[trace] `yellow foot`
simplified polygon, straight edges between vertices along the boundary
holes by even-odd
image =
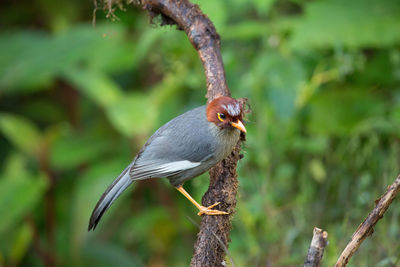
[[[225,215],[230,214],[224,211],[214,210],[211,209],[214,207],[220,204],[220,202],[218,202],[212,205],[207,207],[201,206],[199,209],[198,215],[200,216],[204,214],[209,215]]]

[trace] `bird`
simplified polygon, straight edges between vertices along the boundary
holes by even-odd
[[[167,178],[172,185],[199,209],[198,215],[224,215],[228,212],[213,209],[219,202],[207,207],[201,205],[191,197],[183,187],[184,182],[198,176],[207,171],[229,155],[239,140],[241,132],[246,133],[246,129],[243,123],[244,110],[243,101],[227,96],[219,96],[207,104],[188,111],[174,118],[159,128],[147,141],[132,161],[104,192],[94,208],[89,221],[88,231],[94,230],[105,212],[122,193],[129,186],[135,181],[153,178]]]

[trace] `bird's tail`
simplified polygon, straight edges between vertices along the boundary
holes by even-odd
[[[129,165],[113,182],[107,189],[103,194],[97,204],[93,211],[89,222],[88,231],[95,229],[102,216],[105,212],[125,189],[134,181],[130,178],[129,171],[131,165]]]

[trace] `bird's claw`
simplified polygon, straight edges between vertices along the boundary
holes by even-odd
[[[224,211],[214,210],[211,209],[214,207],[220,204],[220,202],[217,202],[207,207],[201,206],[200,211],[198,213],[199,217],[200,216],[204,214],[209,215],[225,215],[230,214]]]

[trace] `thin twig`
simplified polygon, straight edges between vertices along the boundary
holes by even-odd
[[[96,13],[98,9],[97,0],[93,0],[94,7],[92,15],[92,23],[93,29],[96,25]]]
[[[381,219],[388,208],[400,190],[400,174],[391,186],[389,186],[384,194],[380,198],[375,201],[375,206],[371,213],[367,217],[362,224],[360,224],[356,231],[353,235],[351,240],[346,247],[340,256],[335,266],[336,267],[346,266],[353,254],[357,251],[364,239],[373,233],[373,228],[377,222]]]
[[[316,227],[315,226],[313,232],[313,236],[308,252],[307,257],[305,261],[303,266],[306,267],[317,267],[321,266],[322,259],[324,251],[325,248],[328,243],[327,236],[328,238],[328,233],[325,231]]]

